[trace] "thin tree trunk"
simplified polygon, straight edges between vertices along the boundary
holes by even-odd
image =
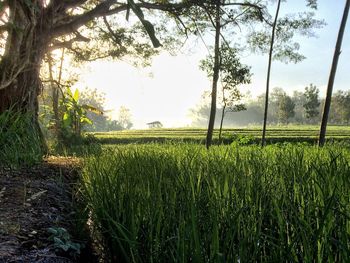
[[[333,60],[331,69],[327,88],[327,93],[325,101],[320,130],[318,145],[322,147],[324,145],[327,125],[329,114],[331,104],[331,100],[333,89],[334,82],[337,68],[339,57],[341,53],[341,49],[343,37],[349,12],[350,0],[347,0],[345,6],[343,15],[340,27],[338,34]]]
[[[227,106],[225,95],[225,86],[223,86],[222,89],[222,97],[223,105],[221,117],[220,123],[219,134],[219,142],[221,145],[222,141],[222,131],[223,123],[225,115],[225,111]]]
[[[222,111],[220,124],[219,133],[219,143],[222,143],[222,130],[224,118],[225,117],[226,103],[224,103]]]
[[[59,100],[60,88],[62,76],[63,64],[65,52],[65,50],[63,47],[60,59],[60,64],[57,82],[54,81],[52,65],[53,60],[50,51],[47,55],[48,57],[49,75],[52,92],[52,105],[53,109],[54,125],[55,134],[58,139],[60,139],[61,127],[59,111]]]
[[[49,75],[50,84],[52,91],[52,106],[53,110],[54,128],[54,132],[56,136],[57,138],[58,136],[60,127],[60,123],[58,109],[58,104],[59,94],[57,85],[54,81],[52,63],[52,58],[51,53],[48,53],[47,55],[48,59]]]
[[[262,136],[261,145],[265,147],[266,141],[266,130],[267,118],[268,110],[269,96],[270,82],[271,66],[272,62],[273,48],[274,44],[276,27],[280,8],[281,0],[278,0],[276,12],[274,21],[272,29],[272,33],[270,47],[268,62],[267,80],[266,85],[265,105],[264,113],[263,126]]]
[[[217,89],[217,87],[219,76],[219,63],[220,57],[219,59],[220,35],[221,24],[220,17],[220,0],[217,0],[216,3],[215,26],[215,40],[214,57],[213,80],[212,85],[211,102],[211,106],[210,115],[207,133],[206,140],[206,147],[208,150],[212,143],[213,132],[214,128],[216,111]]]

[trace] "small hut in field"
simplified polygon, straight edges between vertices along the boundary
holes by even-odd
[[[161,122],[159,121],[155,121],[153,122],[147,123],[147,124],[150,129],[155,128],[162,128],[163,126]]]

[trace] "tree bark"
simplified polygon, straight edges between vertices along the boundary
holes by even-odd
[[[268,62],[267,79],[266,86],[265,103],[264,116],[263,123],[262,138],[261,143],[262,147],[265,146],[266,142],[266,132],[267,118],[268,110],[269,96],[270,82],[271,68],[273,52],[273,49],[275,37],[276,27],[278,19],[281,1],[282,0],[278,0],[276,12],[274,21],[272,29],[272,33],[270,47]]]
[[[341,49],[343,37],[349,12],[350,0],[346,0],[346,2],[342,19],[340,27],[338,34],[333,60],[331,69],[327,88],[327,93],[324,106],[320,130],[318,145],[322,147],[324,145],[325,141],[326,131],[329,114],[331,103],[331,99],[333,91],[333,87],[336,73],[339,57],[341,53]]]
[[[217,86],[219,77],[220,49],[219,51],[220,43],[220,31],[221,27],[220,10],[220,0],[216,0],[215,23],[215,40],[214,57],[213,80],[212,84],[211,103],[211,107],[208,127],[206,139],[206,147],[208,150],[212,143],[213,132],[214,128],[216,111],[217,91]]]

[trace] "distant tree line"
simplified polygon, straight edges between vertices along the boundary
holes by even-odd
[[[288,95],[284,89],[277,87],[272,90],[270,94],[269,105],[269,110],[267,118],[267,123],[271,125],[304,124],[319,124],[321,120],[321,115],[325,100],[319,96],[319,90],[315,85],[311,84],[302,91],[294,91],[292,95]],[[265,97],[264,93],[255,98],[246,98],[245,103],[246,110],[242,111],[228,113],[225,119],[225,126],[235,126],[260,125],[263,120]],[[350,91],[339,90],[332,95],[332,104],[329,117],[329,124],[338,125],[346,125],[350,124]],[[206,127],[211,105],[204,99],[196,108],[191,109],[192,121],[193,126]],[[219,115],[222,110],[222,105],[216,109]],[[221,124],[219,118],[215,123],[216,128]]]

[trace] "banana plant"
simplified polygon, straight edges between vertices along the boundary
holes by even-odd
[[[65,132],[72,133],[80,137],[81,133],[82,126],[86,124],[92,124],[92,122],[87,116],[87,111],[93,112],[97,114],[103,115],[103,112],[96,108],[90,105],[84,104],[81,105],[79,102],[79,91],[77,88],[74,93],[74,95],[69,87],[68,87],[63,95],[61,100],[62,120],[62,127]]]

